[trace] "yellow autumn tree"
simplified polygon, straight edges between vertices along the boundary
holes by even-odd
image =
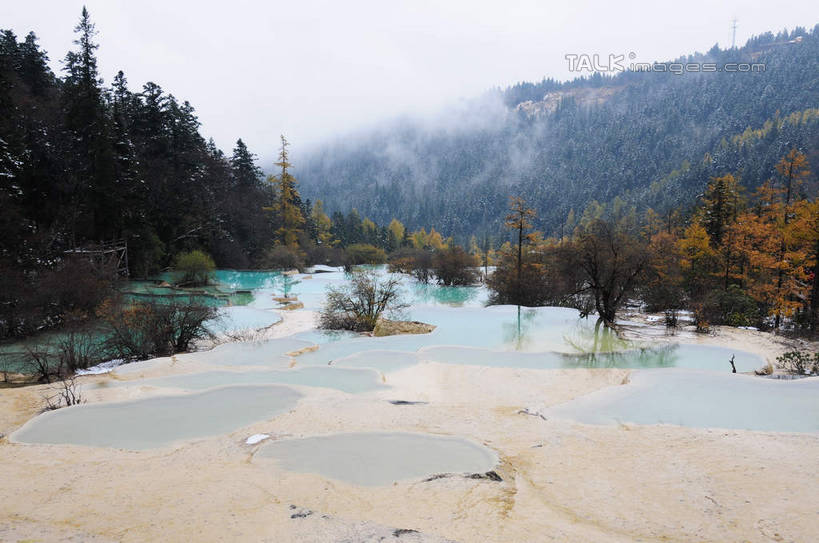
[[[371,239],[375,234],[377,230],[376,224],[369,218],[365,217],[361,223],[363,231],[367,239]]]
[[[710,288],[713,283],[713,272],[717,266],[717,253],[711,248],[711,238],[707,230],[698,220],[694,220],[685,230],[683,235],[676,244],[680,259],[680,264],[686,289],[696,298]]]
[[[427,234],[425,228],[422,227],[421,229],[414,232],[410,235],[410,239],[414,248],[417,249],[422,249],[425,247],[427,240]]]
[[[433,228],[431,228],[429,234],[427,235],[426,246],[430,247],[436,250],[441,250],[446,248],[447,244],[439,232],[438,232]]]
[[[299,205],[300,197],[296,188],[296,179],[287,171],[292,165],[288,162],[289,156],[288,149],[289,143],[282,134],[278,161],[274,164],[279,167],[281,171],[279,175],[271,176],[267,179],[274,186],[275,194],[274,206],[270,209],[274,212],[274,220],[277,226],[275,233],[277,243],[293,248],[297,248],[299,236],[303,231],[303,226],[306,222]]]
[[[647,305],[653,310],[669,310],[673,311],[682,308],[684,296],[683,291],[684,277],[680,265],[680,255],[677,248],[680,241],[676,235],[661,229],[649,237],[649,257],[644,287],[645,296]]]
[[[794,217],[790,224],[793,243],[800,248],[805,258],[803,264],[804,279],[802,283],[804,287],[803,299],[805,300],[807,319],[808,324],[812,330],[816,330],[819,319],[819,270],[819,202],[803,200],[794,204]]]
[[[777,231],[774,224],[752,211],[746,211],[737,217],[736,221],[729,226],[725,237],[734,260],[729,279],[731,283],[739,286],[743,292],[749,295],[756,301],[769,307],[773,305],[775,291],[774,280],[777,266],[776,251],[779,244]]]
[[[804,271],[803,267],[806,255],[795,241],[795,233],[791,224],[792,220],[792,206],[795,192],[810,173],[806,156],[796,149],[792,149],[777,165],[776,169],[780,176],[784,199],[782,203],[782,220],[778,225],[780,242],[779,256],[777,264],[777,271],[776,292],[774,300],[775,327],[779,327],[782,317],[790,317],[800,304],[797,298],[803,294],[801,287]]]
[[[404,225],[394,217],[390,222],[388,226],[388,230],[391,237],[393,241],[395,247],[399,247],[404,239],[404,235],[406,230]]]
[[[324,212],[322,200],[316,200],[313,206],[311,217],[316,226],[318,243],[325,246],[333,246],[337,244],[337,240],[333,240],[332,229],[332,221],[328,215]]]

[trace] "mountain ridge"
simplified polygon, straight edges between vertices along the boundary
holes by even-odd
[[[300,160],[299,179],[304,197],[325,200],[328,210],[346,212],[353,209],[381,224],[396,216],[411,228],[429,226],[460,239],[479,233],[499,234],[508,196],[524,195],[538,212],[537,226],[551,233],[557,230],[570,212],[579,213],[593,201],[607,202],[619,197],[643,209],[651,187],[687,163],[699,165],[678,178],[682,184],[665,194],[653,194],[651,205],[662,209],[692,203],[712,175],[744,171],[743,181],[751,190],[772,174],[774,162],[768,157],[790,146],[800,147],[812,157],[817,147],[819,128],[814,121],[787,124],[774,130],[776,136],[755,145],[759,158],[721,149],[721,141],[819,106],[819,78],[804,74],[819,74],[819,32],[819,27],[757,36],[738,49],[718,49],[681,57],[670,62],[763,63],[766,70],[754,73],[684,73],[626,72],[611,76],[595,74],[566,82],[545,79],[538,83],[519,83],[502,90],[489,91],[458,111],[446,112],[446,118],[431,121],[397,120],[382,128],[325,145]],[[698,164],[708,152],[721,160],[702,167]]]

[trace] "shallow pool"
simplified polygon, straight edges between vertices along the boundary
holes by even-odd
[[[296,385],[313,387],[330,388],[350,393],[359,393],[386,387],[378,373],[367,369],[347,369],[323,367],[307,367],[299,369],[272,371],[217,371],[178,375],[157,378],[107,382],[103,386],[146,386],[192,390],[200,390],[229,385],[248,385],[279,384]]]
[[[425,348],[418,352],[418,359],[443,363],[537,369],[580,368],[671,368],[676,367],[696,369],[706,369],[722,373],[731,373],[730,360],[733,355],[738,372],[752,371],[764,365],[762,358],[752,353],[712,346],[680,344],[665,344],[654,348],[626,349],[621,351],[575,354],[567,353],[545,352],[541,353],[498,351],[457,346],[445,346]]]
[[[124,402],[80,405],[44,413],[28,422],[11,436],[12,441],[29,443],[68,444],[140,450],[167,446],[175,442],[229,433],[255,422],[269,419],[293,407],[302,395],[288,387],[272,386],[237,386],[221,388],[196,394],[156,397]]]
[[[281,316],[276,312],[245,306],[229,306],[220,309],[217,319],[208,322],[207,326],[210,331],[215,334],[221,334],[232,333],[245,330],[256,330],[266,328],[275,324],[281,321]]]
[[[574,350],[573,345],[567,342],[567,337],[579,337],[594,332],[594,323],[579,318],[576,310],[561,308],[537,308],[531,309],[508,306],[493,306],[488,308],[435,306],[412,307],[408,315],[413,319],[436,325],[436,329],[429,334],[401,335],[382,337],[350,337],[320,345],[317,351],[304,354],[297,358],[297,363],[308,365],[326,364],[367,350],[416,352],[421,348],[444,345],[456,345],[513,351],[541,352],[546,351]]]
[[[384,373],[395,371],[418,364],[420,359],[418,354],[413,352],[378,350],[367,350],[334,360],[332,365],[339,367],[362,368],[369,368],[377,370]]]
[[[222,366],[258,366],[281,369],[289,367],[290,361],[289,353],[313,347],[313,343],[289,337],[260,341],[238,342],[225,343],[208,351],[204,351],[182,356],[189,357],[208,364]]]
[[[316,473],[325,477],[365,486],[389,485],[396,481],[416,479],[444,473],[484,473],[492,469],[498,462],[497,455],[489,449],[466,439],[425,434],[372,432],[368,433],[349,433],[267,442],[257,453],[258,457],[275,459],[284,469],[299,472]]]
[[[635,371],[632,375],[629,384],[604,389],[548,410],[549,416],[567,418],[590,424],[611,424],[619,422],[642,424],[671,424],[680,426],[786,432],[819,432],[819,378],[783,381],[736,374],[677,369]]]

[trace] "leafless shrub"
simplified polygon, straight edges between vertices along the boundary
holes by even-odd
[[[218,313],[217,309],[197,302],[192,298],[180,298],[165,302],[145,303],[120,303],[110,300],[101,307],[99,314],[109,326],[110,330],[107,347],[115,356],[128,360],[138,360],[188,351],[194,341],[202,339],[213,339],[214,335],[205,325],[206,321],[215,319]]]
[[[2,372],[3,378],[3,383],[9,383],[9,373],[11,373],[13,365],[13,360],[11,355],[7,353],[0,353],[0,372]]]
[[[73,373],[79,369],[84,369],[102,362],[105,358],[104,351],[99,338],[89,331],[72,329],[68,331],[57,340],[56,345],[57,355],[61,365],[67,373]]]
[[[85,402],[81,395],[80,388],[73,375],[71,375],[60,380],[58,385],[53,388],[43,397],[45,404],[45,410],[55,410],[61,408],[80,404]]]
[[[38,348],[26,347],[25,373],[33,375],[38,382],[47,384],[59,379],[65,375],[65,371],[60,362],[60,358],[50,351],[49,346],[45,345]]]
[[[33,334],[42,329],[87,319],[97,305],[112,292],[113,277],[108,268],[95,266],[83,259],[72,258],[60,261],[51,268],[28,273],[0,262],[0,337],[21,337]]]
[[[400,300],[399,280],[395,277],[379,278],[374,272],[354,272],[346,285],[328,288],[327,298],[320,314],[320,327],[326,329],[361,331],[372,331],[379,317],[385,313],[394,313],[408,306]]]

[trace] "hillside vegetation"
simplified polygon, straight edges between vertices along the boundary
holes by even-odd
[[[556,234],[593,201],[611,202],[618,197],[643,209],[650,206],[659,212],[675,207],[691,205],[713,177],[732,172],[750,192],[773,176],[776,162],[793,147],[802,149],[815,164],[819,138],[819,28],[758,36],[739,49],[727,50],[715,47],[706,53],[676,59],[681,62],[753,62],[766,65],[764,71],[745,72],[685,73],[624,72],[614,77],[596,75],[562,83],[547,79],[537,83],[520,83],[445,112],[435,121],[403,119],[323,147],[301,160],[299,175],[304,196],[324,199],[330,211],[355,209],[380,224],[398,216],[409,228],[430,227],[464,241],[472,234],[498,235],[502,231],[500,219],[510,196],[524,196],[538,213],[537,228]],[[802,188],[816,190],[815,175]]]

